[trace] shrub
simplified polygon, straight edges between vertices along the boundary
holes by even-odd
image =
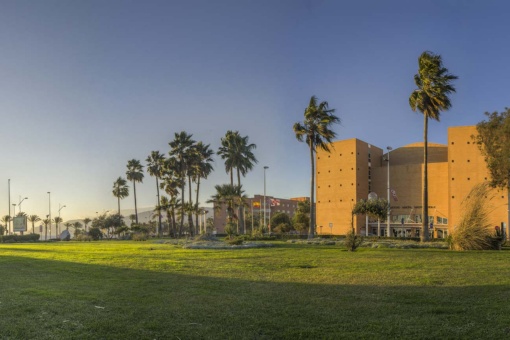
[[[231,239],[227,239],[226,242],[231,245],[239,245],[243,244],[243,239],[241,238],[235,238]]]
[[[237,230],[236,226],[232,223],[227,223],[224,230],[227,235],[228,235],[229,239],[233,239],[231,238],[236,234]]]
[[[75,237],[76,242],[77,241],[81,241],[83,242],[87,241],[89,242],[93,240],[93,238],[89,235],[83,234],[79,234],[79,235]]]
[[[132,234],[132,240],[137,241],[147,241],[148,239],[148,234],[144,233],[136,233]]]
[[[350,229],[352,230],[346,234],[345,243],[345,245],[348,251],[354,251],[361,245],[363,241],[363,237],[359,236],[355,234],[354,230]]]
[[[462,202],[463,210],[463,215],[457,227],[454,228],[448,241],[451,249],[456,250],[479,250],[492,249],[493,245],[491,239],[491,225],[489,222],[490,211],[489,206],[489,202],[492,198],[489,194],[489,188],[487,184],[479,184],[472,188],[469,194]]]
[[[5,243],[26,242],[35,242],[39,240],[40,236],[39,234],[28,234],[24,235],[4,235],[0,236],[0,242]]]
[[[92,239],[96,241],[100,239],[102,239],[103,234],[102,233],[100,229],[96,227],[91,227],[88,232],[88,235],[93,238]]]

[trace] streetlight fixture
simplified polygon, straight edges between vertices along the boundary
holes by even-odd
[[[264,207],[263,205],[264,211],[264,227],[266,224],[266,171],[269,167],[267,166],[262,167],[264,168]]]
[[[24,200],[28,199],[28,197],[26,197],[22,199],[21,198],[18,204],[19,210],[20,214],[22,210],[21,209],[21,205]]]
[[[386,161],[388,162],[387,165],[387,199],[388,203],[387,212],[387,229],[386,236],[390,238],[390,215],[391,211],[390,196],[390,152],[393,148],[391,146],[387,146],[388,154],[387,152],[387,157]]]

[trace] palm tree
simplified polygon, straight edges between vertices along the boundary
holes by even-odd
[[[200,180],[203,178],[206,179],[210,175],[213,170],[212,164],[213,160],[212,156],[215,152],[210,149],[210,144],[206,145],[201,142],[198,142],[195,147],[195,151],[197,156],[196,161],[193,165],[193,175],[194,181],[197,185],[196,190],[196,195],[195,206],[198,207],[199,203]],[[199,224],[199,215],[197,212],[196,216],[195,225],[198,226]]]
[[[185,181],[187,170],[187,163],[189,156],[189,149],[192,148],[195,142],[192,138],[192,134],[187,134],[184,130],[179,133],[175,133],[173,141],[169,142],[169,145],[171,149],[169,153],[172,158],[173,156],[174,161],[176,176],[181,182],[181,207],[180,226],[180,230],[182,230],[184,222],[184,214],[185,216],[184,207],[184,195]]]
[[[413,111],[420,111],[424,117],[424,162],[422,211],[423,211],[421,240],[426,242],[429,238],[428,222],[428,118],[440,121],[440,111],[446,111],[451,108],[451,103],[449,95],[457,91],[451,82],[459,77],[449,73],[448,69],[443,66],[441,55],[436,55],[428,51],[424,51],[420,56],[418,60],[419,68],[418,73],[413,77],[417,88],[410,94],[409,103]]]
[[[35,232],[35,228],[34,226],[35,222],[41,221],[41,218],[37,215],[30,215],[28,218],[28,219],[32,224],[32,234],[36,233]]]
[[[224,138],[221,139],[221,145],[218,151],[218,155],[225,160],[225,169],[227,173],[230,173],[231,185],[233,185],[233,171],[236,170],[238,180],[237,185],[241,187],[241,174],[244,178],[248,171],[252,170],[257,161],[256,157],[254,156],[253,151],[257,146],[254,144],[250,144],[248,140],[249,136],[242,137],[237,130],[234,132],[229,130],[226,134]],[[243,219],[244,209],[239,208],[239,224],[241,233],[244,233],[244,217]]]
[[[53,221],[56,225],[56,238],[60,237],[59,236],[59,223],[63,222],[63,219],[62,218],[57,216],[57,217],[54,218]],[[51,228],[50,230],[50,238],[51,236]]]
[[[127,184],[127,181],[121,177],[117,177],[119,178],[114,182],[112,194],[116,197],[117,197],[118,201],[118,214],[120,214],[120,200],[123,199],[129,195],[129,188]]]
[[[82,227],[82,224],[78,221],[77,221],[72,224],[73,228],[74,227],[75,231],[74,233],[76,239],[76,235],[77,237],[79,231]]]
[[[91,219],[87,217],[88,218],[86,218],[83,220],[84,224],[85,232],[87,232],[87,226],[89,222],[90,224],[91,220]]]
[[[1,221],[5,223],[6,227],[6,235],[9,234],[9,222],[13,219],[8,215],[6,215],[2,217]]]
[[[66,230],[69,230],[69,227],[73,226],[70,222],[66,222],[64,225],[66,228]]]
[[[136,195],[136,182],[142,182],[144,177],[143,172],[143,167],[138,160],[133,159],[129,161],[128,160],[127,169],[128,169],[126,173],[127,177],[127,179],[133,182],[134,199],[135,205],[135,216],[136,224],[138,224],[137,204]]]
[[[47,218],[43,220],[42,221],[45,227],[45,240],[47,240],[48,224],[49,226],[50,222],[49,218]],[[50,231],[50,238],[51,236],[51,229]]]
[[[227,223],[229,224],[233,223],[233,220],[238,218],[234,213],[236,207],[243,206],[246,196],[243,191],[241,186],[227,184],[221,185],[215,185],[216,192],[207,203],[213,203],[215,210],[223,209],[221,208],[226,206],[227,218]]]
[[[328,102],[324,101],[319,104],[316,96],[312,96],[308,106],[304,112],[304,121],[295,123],[293,127],[297,140],[301,142],[305,141],[310,150],[311,173],[310,196],[310,217],[309,238],[313,238],[315,233],[315,204],[314,200],[315,196],[315,155],[317,148],[330,152],[329,146],[336,134],[331,128],[332,124],[340,122],[340,119],[334,115],[335,109],[330,109]]]
[[[163,166],[165,159],[164,155],[157,151],[152,151],[146,160],[147,164],[147,168],[149,175],[156,178],[157,195],[158,203],[158,208],[161,203],[160,201],[159,184],[159,178],[161,178],[163,174]],[[161,214],[159,214],[158,219],[158,229],[157,233],[160,237],[161,233]]]

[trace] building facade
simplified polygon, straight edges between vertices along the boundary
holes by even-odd
[[[294,215],[298,206],[298,202],[308,200],[308,197],[299,197],[287,199],[281,198],[276,198],[272,196],[265,196],[265,206],[264,203],[264,195],[254,195],[254,196],[245,200],[246,204],[244,218],[245,216],[245,225],[247,232],[251,231],[253,222],[250,216],[257,218],[261,221],[263,221],[265,215],[266,225],[268,225],[272,215],[281,212],[288,214],[291,219]],[[224,233],[225,226],[227,222],[227,218],[226,207],[223,206],[218,209],[214,208],[214,231],[220,234]]]
[[[317,185],[317,229],[324,228],[334,234],[346,234],[350,229],[352,222],[357,234],[386,235],[386,221],[366,220],[366,216],[352,216],[351,212],[354,205],[361,199],[367,199],[369,193],[375,193],[379,198],[391,199],[390,230],[391,236],[419,237],[423,220],[422,211],[423,181],[423,143],[415,143],[392,150],[386,150],[357,139],[350,139],[332,143],[331,153],[318,150],[316,171]],[[449,231],[457,225],[462,215],[462,203],[474,186],[487,180],[489,175],[484,159],[472,137],[476,132],[476,126],[448,128],[448,145],[428,143],[428,171],[429,223],[432,223],[432,232],[435,237],[446,237]],[[491,222],[495,225],[501,226],[508,223],[508,198],[507,193],[493,188],[491,195]]]

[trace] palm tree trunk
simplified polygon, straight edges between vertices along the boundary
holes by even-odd
[[[120,217],[120,196],[116,197],[118,198],[118,213]]]
[[[310,145],[310,149],[311,169],[311,179],[310,184],[311,182],[310,191],[310,221],[309,234],[308,238],[310,239],[314,237],[315,233],[315,207],[314,203],[315,195],[315,167],[314,150],[312,146],[313,145]]]
[[[158,218],[159,222],[158,229],[157,233],[160,238],[162,230],[161,223],[161,205],[160,200],[159,183],[157,175],[156,178],[157,193],[158,205]],[[119,213],[120,215],[120,210]]]
[[[242,203],[242,201],[238,208],[238,214],[239,220],[238,218],[239,224],[240,234],[244,234],[245,233],[244,216],[244,207]],[[241,186],[240,175],[240,171],[238,166],[237,171],[237,175],[239,189]]]
[[[192,206],[193,208],[192,193],[191,176],[188,176],[189,194],[189,206],[188,217],[189,231],[191,236],[193,236],[194,232],[193,219],[192,211],[193,212]]]
[[[200,182],[200,178],[199,175],[197,180],[196,197],[195,205],[197,209],[195,215],[195,224],[197,227],[198,229],[199,223],[199,209],[198,211],[199,203],[199,194]],[[201,232],[201,231],[202,230],[198,231]]]
[[[231,168],[230,171],[230,176],[231,184],[233,187],[233,168]]]
[[[183,180],[183,184],[181,188],[181,212],[179,233],[179,237],[180,237],[182,232],[184,221],[184,201],[185,193],[184,195],[185,184],[185,180]]]
[[[135,220],[137,225],[138,223],[138,219],[137,208],[136,191],[136,187],[135,183],[137,182],[133,181],[134,198],[135,208]]]
[[[423,242],[429,240],[428,219],[428,117],[424,112],[424,160],[423,183],[423,195],[422,212],[423,216],[422,221],[422,230],[421,241]]]

